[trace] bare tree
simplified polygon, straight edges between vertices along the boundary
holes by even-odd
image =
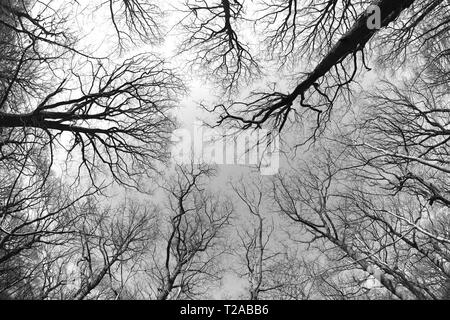
[[[305,141],[314,138],[323,131],[324,125],[329,122],[334,105],[349,104],[349,96],[353,91],[350,85],[357,80],[358,72],[362,69],[368,69],[365,56],[371,51],[369,46],[373,37],[375,43],[389,51],[415,46],[415,39],[419,48],[425,45],[429,39],[434,39],[446,30],[448,17],[444,15],[435,21],[433,12],[445,11],[449,4],[444,1],[411,1],[375,1],[369,2],[327,1],[320,3],[307,1],[301,4],[297,1],[289,1],[282,3],[275,1],[266,3],[261,21],[268,25],[268,43],[277,43],[273,47],[282,52],[282,64],[294,51],[294,47],[300,48],[303,58],[314,63],[311,71],[302,73],[296,78],[294,87],[287,92],[256,90],[244,101],[234,101],[227,105],[219,104],[213,109],[221,112],[218,122],[219,126],[226,123],[243,129],[265,127],[281,131],[291,119],[296,123],[303,119],[316,122],[312,132]],[[380,28],[372,28],[370,22],[374,14],[369,8],[377,7],[376,13],[380,23]],[[367,4],[366,9],[361,8],[363,4]]]
[[[165,62],[152,54],[139,55],[116,64],[104,59],[93,59],[77,50],[75,41],[58,40],[57,36],[67,39],[70,34],[66,29],[65,19],[51,16],[53,34],[43,27],[45,18],[53,8],[49,7],[35,19],[24,2],[20,1],[16,4],[2,4],[3,14],[11,17],[11,23],[3,26],[13,39],[14,55],[20,57],[9,62],[5,56],[5,63],[10,69],[9,74],[3,85],[6,89],[1,92],[0,107],[1,152],[17,153],[23,145],[37,144],[46,149],[52,162],[55,152],[65,151],[69,157],[79,154],[78,172],[84,168],[94,183],[94,168],[107,169],[115,180],[128,184],[127,178],[155,170],[156,162],[166,159],[169,136],[175,125],[169,113],[175,103],[177,94],[184,89],[181,81],[167,66]],[[81,57],[88,61],[78,66],[70,65],[71,59],[76,61]],[[40,50],[49,40],[52,47]],[[19,24],[22,29],[17,29],[14,24]],[[54,75],[49,79],[48,74]]]
[[[447,248],[446,237],[436,236],[445,232],[444,217],[438,217],[431,213],[424,202],[419,198],[405,194],[393,195],[385,192],[374,178],[373,184],[369,184],[358,176],[361,172],[360,167],[354,172],[347,168],[339,166],[340,161],[346,156],[341,152],[341,159],[329,151],[325,151],[320,162],[314,165],[303,164],[295,175],[279,177],[274,187],[274,196],[280,211],[301,226],[302,233],[297,236],[300,240],[314,245],[325,253],[331,261],[347,261],[347,270],[360,269],[366,273],[366,278],[356,283],[370,289],[381,285],[394,296],[401,299],[440,299],[443,290],[442,285],[448,277]]]
[[[162,160],[166,157],[170,133],[173,128],[173,122],[167,113],[173,104],[174,93],[182,87],[170,71],[165,69],[162,61],[145,63],[146,59],[153,61],[154,57],[141,56],[126,61],[109,73],[101,64],[96,66],[92,65],[91,77],[85,85],[82,79],[74,71],[73,75],[79,82],[76,90],[66,86],[68,78],[61,82],[56,89],[49,93],[31,110],[15,111],[2,111],[0,115],[0,126],[3,130],[2,148],[12,147],[14,152],[14,147],[31,143],[37,138],[48,147],[51,159],[58,145],[63,133],[68,133],[71,138],[70,144],[66,144],[64,148],[69,156],[74,152],[81,153],[79,169],[85,168],[94,182],[93,171],[97,165],[105,166],[116,180],[126,183],[125,176],[131,177],[135,174],[151,169],[155,160]],[[69,99],[62,98],[71,91],[82,92]],[[14,78],[10,84],[14,85]]]
[[[241,82],[245,82],[259,73],[259,68],[257,62],[251,53],[249,48],[242,39],[237,30],[239,23],[245,22],[244,13],[244,1],[232,0],[216,0],[212,1],[208,0],[188,0],[180,11],[187,14],[181,22],[182,26],[185,31],[185,39],[181,42],[180,52],[187,52],[193,55],[191,62],[196,65],[200,65],[207,68],[207,74],[212,74],[223,86],[228,91],[238,88]]]
[[[233,211],[231,203],[216,196],[205,190],[204,180],[214,174],[214,170],[206,165],[192,165],[188,166],[177,166],[175,176],[169,179],[163,187],[168,198],[168,204],[169,222],[166,229],[162,229],[162,237],[160,243],[154,250],[147,274],[149,278],[149,285],[153,290],[155,298],[159,300],[174,299],[189,299],[200,296],[206,293],[213,283],[221,278],[220,258],[227,249],[225,231]]]
[[[158,43],[161,39],[161,18],[163,13],[157,1],[127,0],[110,0],[102,3],[98,7],[107,6],[110,14],[111,21],[116,32],[120,47],[123,49],[127,42],[136,43],[136,38],[147,43]]]
[[[361,117],[360,129],[365,133],[365,140],[356,140],[357,150],[354,157],[371,167],[378,168],[384,172],[379,174],[391,188],[393,192],[399,192],[407,189],[428,200],[431,206],[435,203],[447,207],[450,203],[448,196],[450,191],[447,187],[448,173],[448,142],[450,138],[446,117],[448,112],[446,108],[448,95],[443,86],[428,86],[426,81],[416,78],[412,81],[399,86],[389,83],[385,83],[379,94],[371,95],[371,100],[364,110],[366,114]]]
[[[77,256],[76,269],[79,275],[75,278],[78,288],[69,298],[80,300],[89,297],[102,297],[112,299],[120,298],[126,288],[127,277],[123,274],[132,272],[135,265],[144,257],[150,242],[155,240],[157,228],[153,225],[155,221],[154,213],[134,203],[126,204],[114,209],[107,208],[103,210],[97,208],[88,201],[85,208],[80,209],[89,211],[86,219],[82,222],[78,236]],[[107,281],[108,285],[101,286],[101,282]]]
[[[53,255],[49,252],[54,252],[69,240],[77,230],[76,223],[81,219],[81,215],[74,214],[73,207],[83,199],[97,192],[92,189],[77,193],[71,191],[54,177],[38,171],[33,173],[37,176],[26,176],[2,175],[3,184],[0,190],[0,277],[2,283],[2,294],[21,299],[42,299],[48,297],[54,291],[59,290],[64,284],[65,279],[61,274],[62,270],[55,271],[54,267],[57,259],[65,259],[66,253],[61,250],[61,255]],[[41,179],[45,179],[47,183],[43,184]],[[51,268],[53,273],[47,273]]]
[[[266,217],[263,210],[265,205],[264,196],[263,185],[261,180],[256,180],[247,184],[242,180],[237,184],[233,184],[232,187],[235,193],[244,204],[246,209],[250,215],[250,227],[246,227],[242,230],[238,229],[238,234],[240,241],[239,247],[242,248],[235,251],[243,270],[238,274],[249,282],[248,291],[250,300],[258,300],[280,287],[282,284],[271,285],[270,280],[278,270],[274,269],[277,258],[282,253],[273,248],[273,233],[275,229],[273,218]]]

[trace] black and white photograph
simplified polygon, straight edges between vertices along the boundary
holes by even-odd
[[[0,299],[4,305],[18,300],[105,301],[111,306],[122,303],[118,300],[146,301],[171,313],[166,319],[256,319],[275,318],[283,301],[288,309],[301,301],[450,300],[450,0],[0,0]]]

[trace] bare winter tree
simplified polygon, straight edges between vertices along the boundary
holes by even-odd
[[[323,251],[333,261],[346,261],[347,270],[360,269],[366,273],[366,279],[355,281],[367,289],[376,288],[380,285],[392,295],[401,299],[438,299],[442,297],[443,285],[448,277],[447,248],[445,216],[440,217],[433,214],[427,206],[427,202],[407,193],[403,194],[389,194],[373,177],[373,184],[367,183],[367,176],[361,179],[361,168],[355,171],[339,166],[341,158],[329,151],[325,151],[318,163],[313,165],[305,164],[293,175],[280,177],[274,188],[275,199],[280,211],[301,226],[301,232],[298,237]]]
[[[240,240],[239,247],[242,249],[236,249],[235,254],[239,260],[238,272],[240,277],[249,280],[248,295],[251,300],[266,299],[291,300],[300,300],[329,298],[330,287],[334,286],[342,292],[346,291],[343,282],[336,283],[341,279],[334,279],[342,270],[332,270],[336,267],[332,260],[324,262],[320,250],[314,250],[310,247],[311,243],[299,236],[295,228],[291,228],[289,222],[285,225],[279,222],[275,224],[274,220],[279,220],[277,202],[273,207],[270,187],[261,178],[247,181],[241,179],[238,184],[233,184],[233,188],[238,197],[244,204],[245,209],[251,214],[250,225],[237,229]]]
[[[234,191],[238,197],[244,204],[245,208],[250,214],[250,226],[242,230],[238,230],[240,241],[239,246],[241,250],[237,249],[236,254],[244,270],[240,271],[240,276],[249,281],[248,290],[250,300],[257,300],[271,293],[271,291],[278,289],[282,284],[269,285],[271,279],[278,270],[273,269],[276,262],[277,258],[282,253],[273,249],[273,235],[275,228],[273,219],[266,217],[264,211],[264,194],[262,181],[255,181],[247,185],[243,180],[232,186]]]
[[[161,19],[163,14],[158,1],[128,0],[109,0],[100,4],[99,7],[107,6],[110,14],[110,18],[116,32],[120,47],[125,46],[127,41],[135,45],[137,39],[145,43],[158,43],[161,39]]]
[[[61,145],[69,158],[75,156],[79,162],[78,171],[85,169],[94,182],[94,168],[106,168],[116,180],[125,183],[128,178],[154,170],[157,162],[166,159],[170,133],[175,126],[169,113],[176,99],[176,95],[183,87],[181,82],[161,59],[152,54],[142,54],[115,64],[102,59],[92,59],[77,51],[75,44],[71,42],[57,42],[54,36],[45,29],[36,35],[36,29],[28,30],[29,24],[39,29],[41,21],[31,16],[25,3],[2,5],[3,15],[11,17],[11,24],[5,24],[4,29],[14,40],[14,55],[20,57],[15,61],[4,61],[12,69],[4,84],[5,90],[1,93],[0,108],[1,147],[3,154],[19,153],[22,146],[37,143],[48,152],[52,161],[56,152],[61,152]],[[64,19],[52,18],[54,32],[64,38],[69,38]],[[86,62],[76,67],[69,63],[81,56]],[[48,8],[38,17],[44,21],[52,8]],[[39,49],[50,40],[51,48]],[[49,80],[47,74],[56,75]],[[13,26],[19,23],[22,29]]]
[[[185,8],[181,8],[180,11],[187,14],[180,23],[184,30],[182,34],[186,37],[181,42],[180,52],[186,52],[192,55],[191,62],[197,65],[201,65],[207,69],[207,74],[212,74],[223,86],[228,91],[238,88],[241,82],[245,82],[259,73],[259,68],[256,60],[252,55],[249,48],[243,40],[243,35],[239,34],[239,24],[245,22],[244,11],[244,1],[232,0],[216,0],[212,1],[208,0],[189,0],[184,4]]]
[[[54,177],[44,177],[49,183],[42,185],[41,181],[42,173],[35,176],[14,177],[2,175],[2,186],[0,190],[0,265],[1,293],[17,299],[44,299],[58,290],[65,284],[65,278],[59,273],[63,270],[53,270],[57,259],[67,257],[65,253],[52,255],[48,252],[59,252],[59,248],[69,240],[77,230],[76,224],[82,217],[73,211],[74,206],[85,198],[94,194],[96,190],[89,190],[77,194],[71,191]],[[52,268],[52,273],[45,274]]]
[[[157,233],[154,213],[143,207],[134,203],[125,204],[113,209],[109,208],[101,210],[89,201],[79,209],[88,211],[75,241],[78,242],[75,273],[79,273],[75,278],[77,288],[69,298],[79,300],[89,298],[121,299],[127,292],[127,281],[141,264],[147,250]]]
[[[66,86],[67,79],[61,82],[56,89],[49,93],[31,109],[24,105],[22,113],[7,109],[1,114],[0,123],[3,133],[2,149],[12,148],[11,153],[15,152],[17,146],[33,143],[34,139],[38,138],[48,147],[51,157],[64,132],[72,141],[64,146],[69,157],[74,151],[81,155],[79,170],[85,167],[94,182],[93,171],[97,165],[104,165],[118,181],[123,181],[124,176],[142,173],[152,168],[152,161],[164,159],[173,123],[168,114],[174,92],[181,88],[169,70],[164,68],[162,60],[150,65],[145,63],[146,58],[154,61],[152,57],[140,56],[127,61],[109,72],[100,64],[96,66],[92,65],[91,77],[86,84],[76,73],[72,74],[79,82],[76,90]],[[59,95],[64,96],[74,90],[79,93],[68,99],[64,98],[58,99]]]
[[[147,273],[154,297],[159,300],[174,299],[190,299],[205,295],[213,284],[221,278],[220,259],[227,249],[226,231],[233,209],[232,204],[209,192],[205,188],[205,179],[212,177],[214,169],[205,165],[192,165],[186,166],[177,166],[175,176],[169,179],[163,187],[168,198],[168,216],[169,222],[162,231],[161,240],[153,252]]]
[[[318,2],[312,1],[269,1],[265,3],[261,20],[266,27],[267,42],[271,44],[269,53],[281,54],[281,65],[290,57],[295,63],[299,60],[313,63],[309,71],[301,71],[294,81],[294,85],[285,93],[275,90],[255,90],[247,99],[229,104],[219,104],[213,109],[221,111],[219,125],[227,123],[243,129],[265,127],[281,131],[289,120],[315,122],[312,134],[305,139],[313,138],[323,130],[323,126],[328,122],[335,105],[349,104],[350,95],[354,90],[349,86],[357,80],[358,72],[368,68],[366,55],[374,51],[370,49],[371,42],[375,44],[397,61],[393,66],[401,67],[396,58],[400,58],[399,52],[416,52],[448,30],[448,2],[440,0],[431,1],[365,1],[361,2],[333,1]],[[373,19],[378,19],[379,27],[373,27]],[[386,57],[381,60],[389,61]]]

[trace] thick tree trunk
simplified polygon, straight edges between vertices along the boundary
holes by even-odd
[[[319,79],[327,73],[337,64],[356,50],[364,47],[367,43],[375,34],[379,30],[375,29],[369,29],[368,24],[371,14],[367,12],[360,16],[353,26],[331,49],[328,53],[308,76],[305,80],[303,80],[287,98],[288,102],[292,103],[297,97],[301,95],[307,90]],[[413,4],[414,0],[379,0],[372,3],[380,8],[381,18],[381,29],[396,20],[402,12]]]

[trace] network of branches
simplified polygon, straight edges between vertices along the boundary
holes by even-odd
[[[152,0],[39,1],[31,0],[1,0],[0,5],[0,299],[189,299],[227,297],[250,299],[414,299],[427,300],[450,299],[450,2],[446,0],[322,0],[187,0],[171,2]],[[198,110],[207,109],[210,126],[243,131],[265,129],[281,141],[283,164],[275,176],[257,176],[249,169],[247,175],[225,182],[218,171],[222,168],[194,160],[180,165],[171,159],[172,132],[180,126],[184,97],[193,95],[195,82],[213,88],[214,103],[199,103]],[[232,274],[238,283],[232,293],[225,292],[224,280]]]

